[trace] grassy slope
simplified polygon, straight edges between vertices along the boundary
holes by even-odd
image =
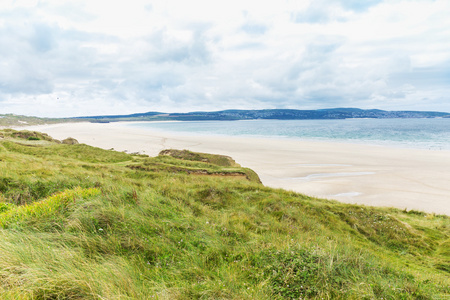
[[[154,158],[103,150],[85,145],[67,145],[27,138],[30,133],[20,135],[9,132],[0,141],[0,278],[0,299],[7,299],[294,299],[442,299],[450,295],[450,218],[445,216],[429,215],[420,212],[350,205],[308,197],[300,194],[264,187],[252,171],[240,167],[228,158],[174,151]]]
[[[74,119],[54,118],[44,118],[24,116],[11,114],[0,114],[0,126],[10,127],[11,126],[35,125],[48,124],[68,122],[80,122],[81,120]]]

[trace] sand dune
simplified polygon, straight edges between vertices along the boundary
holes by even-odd
[[[154,156],[164,149],[172,148],[228,155],[232,157],[243,166],[251,168],[258,173],[263,183],[268,186],[296,191],[312,196],[334,199],[344,202],[378,206],[384,206],[420,210],[433,213],[450,215],[450,151],[439,151],[396,148],[366,145],[281,139],[268,139],[233,137],[189,135],[128,127],[123,123],[95,124],[91,123],[63,124],[35,126],[26,129],[45,132],[57,139],[75,137],[79,142],[107,149],[113,148],[118,151],[139,152]]]

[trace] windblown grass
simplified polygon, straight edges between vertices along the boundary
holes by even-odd
[[[251,170],[227,163],[228,159],[184,152],[152,158],[103,150],[83,145],[28,145],[13,138],[0,141],[0,226],[0,299],[412,299],[445,299],[450,294],[450,217],[412,211],[349,205],[262,186]]]
[[[66,209],[72,202],[83,200],[99,194],[100,190],[94,188],[88,189],[75,188],[75,189],[65,191],[51,196],[41,201],[27,205],[17,206],[7,205],[3,204],[3,209],[0,218],[0,227],[7,228],[9,224],[25,222],[31,220],[39,221],[44,218],[55,215],[59,211]]]

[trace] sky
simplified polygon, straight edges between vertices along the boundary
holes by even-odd
[[[117,1],[89,0],[0,0],[0,114],[14,114],[44,117],[66,117],[136,113],[153,111],[168,112],[212,111],[228,109],[316,109],[342,107],[355,107],[365,109],[450,111],[450,0],[269,0],[265,1],[249,0],[139,0]]]

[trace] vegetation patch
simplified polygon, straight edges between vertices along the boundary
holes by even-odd
[[[18,135],[10,131],[0,131],[4,138],[0,140],[0,299],[416,299],[444,299],[450,295],[449,264],[450,218],[418,212],[350,205],[263,186],[254,172],[239,166],[229,158],[193,152],[171,150],[164,155],[148,157],[100,149],[81,144],[70,145],[44,139],[45,135]],[[27,140],[31,136],[36,136],[41,140]]]
[[[4,130],[0,130],[0,137],[4,139],[17,139],[22,140],[37,141],[42,140],[51,142],[60,143],[61,142],[55,139],[54,139],[45,133],[37,132],[38,131],[19,130],[21,131],[10,129],[2,129]]]
[[[80,143],[75,139],[70,137],[68,138],[67,138],[63,140],[62,141],[63,144],[73,145],[78,144]]]
[[[222,157],[218,155],[210,155],[213,159],[206,160],[201,157],[208,156],[200,153],[196,153],[185,150],[181,151],[175,150],[163,150],[157,158],[148,159],[143,162],[144,163],[128,165],[129,168],[136,170],[151,172],[169,172],[181,174],[194,175],[222,176],[227,177],[233,177],[237,179],[245,179],[251,181],[260,183],[259,177],[253,170],[246,168],[241,168],[238,164],[229,162],[227,157]],[[177,157],[185,154],[191,159],[179,158]],[[222,161],[222,159],[227,160],[227,164]],[[183,159],[183,163],[179,161]]]
[[[14,207],[14,206],[3,204],[3,211],[0,215],[0,227],[6,228],[10,224],[16,222],[23,222],[33,218],[41,218],[45,216],[49,216],[56,213],[58,210],[65,209],[70,203],[75,202],[79,199],[85,199],[99,194],[101,192],[97,189],[92,188],[90,189],[85,189],[77,188],[72,190],[68,190],[64,192],[56,194],[41,201],[32,203],[33,204]],[[0,206],[0,211],[2,210],[2,206]]]
[[[169,150],[164,150],[159,153],[160,156],[169,156],[180,159],[185,160],[204,162],[224,167],[240,167],[240,165],[235,162],[232,158],[227,156],[193,152],[188,150],[184,150],[168,149]]]

